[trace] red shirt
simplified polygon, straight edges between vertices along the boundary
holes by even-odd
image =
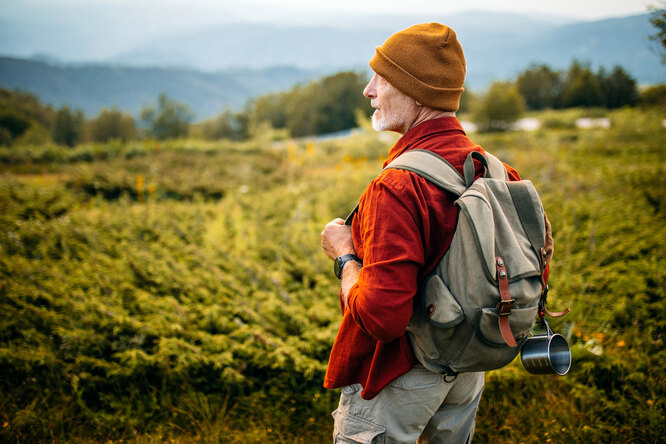
[[[362,398],[371,399],[393,380],[411,369],[417,362],[405,331],[412,313],[413,299],[419,285],[434,269],[451,243],[459,212],[453,203],[456,197],[432,184],[414,173],[402,170],[390,169],[384,171],[370,183],[359,202],[359,209],[352,223],[352,234],[356,253],[364,261],[357,281],[348,294],[348,309],[344,310],[342,322],[332,349],[324,383],[325,388],[335,388],[357,383],[363,386]],[[462,173],[464,160],[471,151],[485,152],[466,136],[458,119],[453,116],[425,121],[408,131],[393,147],[384,166],[406,151],[417,148],[435,152],[447,160]],[[519,180],[518,172],[508,167],[510,180]],[[481,164],[475,161],[477,177],[483,171]]]

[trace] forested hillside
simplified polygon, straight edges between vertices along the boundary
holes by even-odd
[[[211,73],[182,68],[139,68],[102,65],[67,65],[5,57],[0,57],[0,86],[7,89],[19,89],[34,94],[43,102],[56,107],[69,106],[74,109],[80,109],[89,117],[96,115],[104,108],[116,108],[138,116],[142,107],[152,105],[160,93],[167,93],[176,100],[186,103],[195,110],[195,116],[199,121],[213,116],[228,108],[241,108],[249,99],[262,94],[288,89],[296,84],[316,77],[319,73],[302,69],[280,66],[262,69],[232,69]]]

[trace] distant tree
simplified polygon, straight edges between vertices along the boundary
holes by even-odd
[[[666,8],[663,7],[666,3],[662,2],[662,6],[658,7],[653,5],[649,6],[649,10],[651,11],[650,22],[656,29],[656,34],[650,36],[650,40],[658,42],[660,47],[659,51],[661,54],[661,60],[662,64],[666,64]]]
[[[571,107],[596,107],[603,106],[603,98],[599,83],[597,78],[588,66],[581,65],[578,61],[574,61],[568,71],[566,77],[562,90],[561,105],[566,108]]]
[[[34,95],[17,90],[11,91],[0,87],[0,143],[7,145],[14,143],[20,138],[22,142],[33,143],[44,143],[51,139],[51,134],[55,116],[55,112],[51,107],[43,105]]]
[[[317,108],[315,127],[317,133],[326,133],[355,127],[356,119],[355,110],[360,109],[369,114],[372,110],[368,99],[364,97],[362,93],[367,83],[366,75],[360,73],[347,71],[322,79],[319,91],[314,91],[314,97],[310,98],[315,101]]]
[[[287,118],[286,127],[291,135],[297,137],[308,135],[317,134],[316,121],[322,118],[316,115],[319,111],[316,101],[317,92],[319,90],[319,82],[313,82],[303,86],[298,86],[291,90],[286,99],[285,108]]]
[[[478,99],[474,93],[469,89],[465,85],[465,89],[462,94],[460,100],[460,104],[459,109],[456,111],[460,113],[470,112],[474,109],[475,103]]]
[[[103,109],[97,117],[90,121],[90,126],[91,136],[94,141],[101,142],[106,142],[113,139],[125,141],[133,139],[137,137],[137,130],[134,118],[128,113],[115,109]]]
[[[50,107],[42,104],[37,97],[31,94],[17,90],[12,91],[0,88],[0,111],[11,112],[23,118],[47,128],[52,125],[55,115],[55,111]]]
[[[640,94],[640,104],[644,106],[658,106],[666,109],[666,84],[659,84],[647,88],[643,90]]]
[[[249,127],[257,127],[263,121],[268,121],[273,128],[287,128],[292,136],[301,136],[331,132],[352,128],[356,125],[356,110],[359,109],[364,113],[369,116],[372,110],[367,99],[361,94],[367,82],[366,76],[360,73],[348,71],[339,73],[309,83],[305,85],[298,85],[286,92],[261,96],[250,103],[248,113]]]
[[[607,108],[612,109],[619,108],[625,106],[632,106],[636,104],[638,100],[638,93],[636,81],[623,70],[620,66],[616,66],[613,70],[610,75],[606,75],[603,67],[599,72],[597,76],[604,104]]]
[[[183,137],[187,136],[189,131],[190,123],[194,116],[189,107],[185,104],[173,101],[163,93],[159,95],[157,108],[149,107],[142,109],[141,114],[141,118],[148,129],[149,135],[160,140]]]
[[[520,74],[516,81],[516,87],[523,98],[528,109],[533,110],[538,110],[555,107],[557,98],[560,94],[561,86],[561,76],[559,72],[551,70],[549,66],[543,64],[539,65],[533,65],[528,69]]]
[[[287,124],[286,103],[289,96],[289,92],[280,92],[278,93],[268,94],[260,96],[255,99],[249,104],[247,114],[249,122],[249,126],[256,126],[263,122],[268,122],[274,128],[285,128]]]
[[[79,110],[75,111],[71,111],[69,107],[65,106],[57,111],[55,117],[52,132],[53,141],[58,144],[63,144],[72,147],[74,146],[82,140],[84,127],[84,118],[83,113]]]
[[[519,93],[516,87],[510,82],[498,82],[492,84],[484,96],[480,100],[474,113],[474,120],[482,131],[501,131],[509,129],[512,123],[516,121],[524,111],[525,107],[523,98]]]
[[[10,110],[0,111],[0,133],[3,137],[0,137],[0,144],[10,144],[17,138],[25,133],[30,126],[30,121],[28,118]]]
[[[235,140],[244,140],[248,138],[248,118],[247,113],[239,112],[234,112],[227,108],[220,114],[214,118],[202,122],[199,126],[200,135],[204,138],[210,140],[226,139]]]

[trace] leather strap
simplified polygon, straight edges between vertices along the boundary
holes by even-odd
[[[544,312],[550,317],[557,318],[565,315],[570,312],[570,308],[567,308],[559,312],[553,312],[549,311],[546,307],[547,299],[547,295],[549,288],[547,284],[545,284],[542,289],[542,294],[540,299],[539,308],[539,315],[541,320],[545,319],[544,318]]]
[[[544,313],[551,317],[557,318],[565,315],[570,312],[570,308],[566,308],[566,309],[559,312],[553,312],[549,311],[546,307],[547,300],[547,296],[549,289],[547,282],[547,274],[546,276],[547,265],[544,260],[542,268],[541,280],[542,286],[542,291],[539,304],[539,316],[542,321],[544,320]],[[542,257],[546,256],[545,250],[543,247],[541,250]]]
[[[357,204],[350,214],[349,214],[345,220],[345,225],[351,225],[354,217],[358,211],[359,207],[359,204]]]
[[[497,305],[498,310],[499,328],[503,338],[508,345],[515,348],[517,345],[510,328],[509,320],[509,316],[511,312],[512,306],[515,301],[516,300],[511,298],[509,287],[508,276],[504,262],[501,257],[496,257],[496,266],[497,278],[500,292],[501,300]]]

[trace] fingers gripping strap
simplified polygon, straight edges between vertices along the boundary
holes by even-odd
[[[458,171],[447,161],[435,153],[429,151],[416,149],[407,152],[401,155],[389,164],[385,169],[400,169],[413,172],[433,183],[441,188],[460,196],[466,189],[465,181]]]

